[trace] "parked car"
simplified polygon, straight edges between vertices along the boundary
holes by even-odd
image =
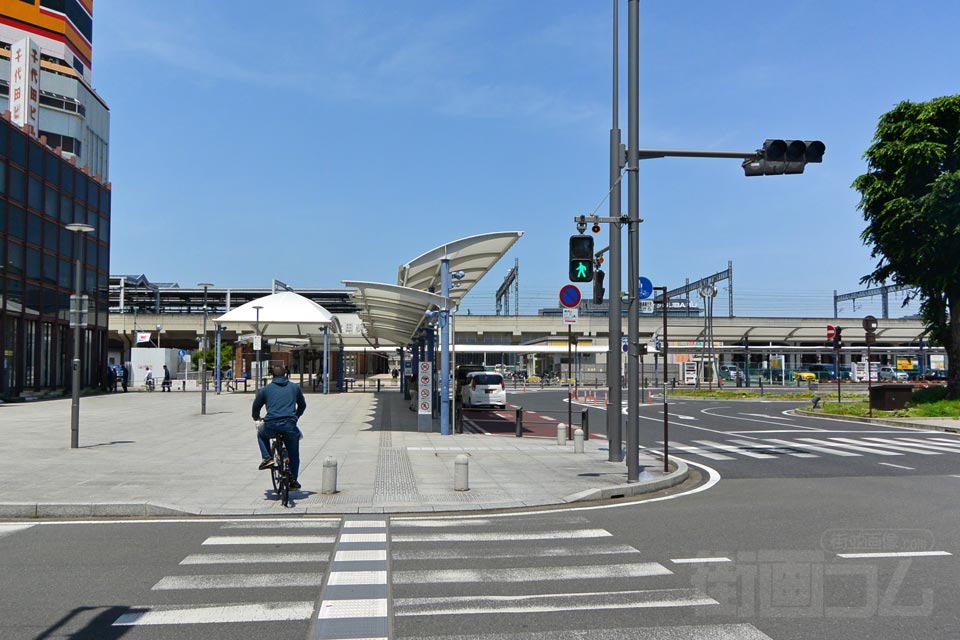
[[[460,397],[463,385],[466,381],[470,373],[479,372],[484,372],[485,370],[484,365],[465,364],[461,365],[458,365],[455,370],[455,380],[454,391],[456,397]]]
[[[811,381],[817,381],[818,377],[816,372],[811,371],[807,370],[797,370],[793,372],[793,381],[802,381],[806,382]]]
[[[731,381],[735,381],[739,379],[743,380],[744,374],[737,365],[723,365],[719,367],[719,375],[724,380]]]
[[[468,374],[461,390],[461,402],[464,407],[491,406],[502,408],[506,408],[506,392],[503,374],[491,372],[473,372]]]
[[[890,366],[881,366],[878,371],[878,379],[881,381],[887,380],[892,381],[904,381],[908,380],[908,374],[903,370]]]
[[[924,381],[946,381],[948,378],[948,372],[943,369],[930,369],[925,372],[922,377]]]

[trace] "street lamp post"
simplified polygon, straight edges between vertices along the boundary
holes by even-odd
[[[82,234],[93,232],[95,227],[80,223],[73,223],[65,226],[69,230],[75,232],[77,239],[77,249],[75,273],[75,293],[72,300],[70,312],[72,324],[74,328],[73,347],[72,374],[71,434],[71,448],[78,448],[79,435],[80,381],[81,377],[80,372],[81,363],[80,354],[80,336],[82,315],[81,304],[82,300],[81,283],[83,248]]]
[[[213,284],[204,282],[196,285],[203,288],[203,333],[201,346],[201,415],[206,415],[206,393],[207,387],[205,369],[205,353],[207,346],[207,319],[208,311],[207,302],[208,288],[213,286]]]
[[[260,311],[263,307],[262,305],[256,305],[254,308],[256,312],[256,334],[254,338],[254,345],[257,356],[256,390],[260,390],[262,370],[261,355],[262,339],[260,335],[259,315]]]

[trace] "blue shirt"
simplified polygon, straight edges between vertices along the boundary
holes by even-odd
[[[252,409],[253,420],[259,420],[261,410],[265,404],[268,412],[264,420],[269,421],[287,418],[299,418],[305,412],[306,406],[304,395],[298,385],[281,376],[275,377],[271,383],[262,388],[257,392]]]

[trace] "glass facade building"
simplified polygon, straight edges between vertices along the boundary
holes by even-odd
[[[106,375],[107,334],[109,297],[110,185],[95,179],[38,140],[30,137],[6,119],[0,119],[0,352],[2,356],[0,398],[67,392],[71,381],[70,363],[73,357],[73,335],[69,325],[70,296],[74,292],[76,257],[82,254],[81,289],[89,298],[88,325],[81,332],[80,357],[82,364],[81,378],[83,388],[99,385]],[[93,226],[94,232],[79,234],[65,228],[70,223],[83,223]]]

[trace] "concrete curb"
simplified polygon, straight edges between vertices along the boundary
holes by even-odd
[[[198,515],[194,513],[161,505],[149,503],[0,503],[0,518],[72,518],[95,517],[144,517],[167,516]]]
[[[685,481],[689,476],[689,469],[687,464],[678,460],[673,463],[677,468],[667,474],[660,477],[649,477],[648,472],[644,471],[642,475],[647,475],[649,479],[642,479],[636,483],[627,484],[582,491],[565,497],[564,501],[568,503],[587,501],[605,500],[636,496],[657,491],[677,485]]]
[[[864,417],[814,412],[807,409],[796,409],[791,412],[801,415],[815,417],[824,417],[832,419],[884,426],[895,426],[952,433],[960,433],[960,420],[957,427],[950,427],[938,425],[902,421],[897,419],[865,418]]]

